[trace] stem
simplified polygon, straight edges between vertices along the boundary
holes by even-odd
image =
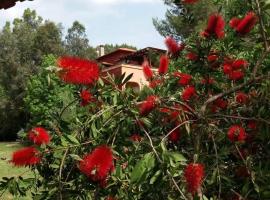
[[[253,118],[255,117],[250,118],[246,117],[238,116],[225,115],[221,114],[214,114],[216,115],[211,115],[208,117],[224,117],[221,119],[228,118],[237,119],[250,121],[251,120],[263,122],[270,125],[270,121],[266,120],[267,119],[257,118]]]
[[[221,180],[219,166],[219,162],[217,148],[214,137],[212,134],[212,138],[211,136],[213,143],[215,152],[216,160],[217,168],[218,178],[217,176],[219,185],[219,190],[218,199],[222,198],[221,197],[221,191],[222,189]]]
[[[174,178],[173,176],[169,171],[168,169],[167,172],[167,173],[171,178],[174,184],[178,191],[181,195],[183,198],[183,199],[188,200],[183,193],[180,188],[177,184],[177,183]]]
[[[197,120],[189,120],[187,121],[186,121],[180,124],[175,127],[166,135],[162,138],[161,143],[164,142],[165,139],[173,132],[177,129],[184,125],[188,123],[194,122]]]
[[[64,107],[60,114],[59,115],[60,120],[61,119],[63,114],[66,110],[67,109],[74,103],[78,100],[76,99],[74,100]]]
[[[261,13],[261,9],[260,5],[259,0],[255,0],[257,8],[257,12],[258,12],[257,14],[259,19],[260,27],[260,32],[262,36],[264,44],[264,47],[266,51],[268,48],[267,37],[266,39],[265,28],[263,22],[263,21]]]
[[[246,86],[250,85],[259,81],[263,79],[264,78],[268,77],[269,75],[265,76],[261,76],[252,78],[246,82],[241,84],[237,86],[235,86],[230,89],[226,91],[213,96],[208,99],[203,105],[200,110],[201,114],[204,114],[208,105],[213,102],[222,97],[232,93],[241,89]]]
[[[62,187],[63,189],[61,178],[62,180],[62,172],[64,164],[67,154],[69,150],[69,148],[67,148],[62,159],[59,172],[59,179],[58,177],[59,183],[59,198],[60,200],[64,199],[62,197]]]
[[[141,127],[145,133],[148,138],[153,151],[156,156],[158,161],[162,164],[163,162],[157,152],[153,144],[152,138],[151,138],[149,134],[142,125]],[[174,178],[172,174],[168,171],[170,170],[166,170],[167,174],[169,175],[173,182],[173,183],[183,198],[183,199],[188,200],[183,193],[177,184],[177,183]],[[135,119],[138,120],[138,118]]]

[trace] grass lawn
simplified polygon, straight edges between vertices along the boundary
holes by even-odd
[[[11,158],[12,152],[22,147],[19,143],[15,142],[0,142],[0,179],[1,181],[2,177],[9,177],[24,174],[23,175],[23,177],[28,177],[32,175],[30,171],[29,173],[22,174],[28,170],[28,168],[18,168],[13,166],[12,164],[8,163],[8,160]],[[15,198],[11,195],[7,193],[5,193],[4,196],[0,197],[1,200],[28,200],[31,198],[25,198],[19,197],[21,198]]]

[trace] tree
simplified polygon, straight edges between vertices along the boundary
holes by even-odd
[[[26,9],[23,14],[22,18],[16,18],[13,22],[13,26],[12,28],[10,22],[7,22],[0,33],[0,45],[1,49],[0,54],[0,83],[1,87],[4,91],[6,98],[1,101],[1,113],[0,113],[3,124],[0,130],[0,139],[15,139],[18,131],[25,126],[28,118],[28,111],[23,107],[24,103],[23,100],[25,93],[26,82],[30,76],[38,72],[42,57],[50,52],[54,53],[60,57],[63,46],[61,39],[61,29],[51,22],[43,22],[42,18],[38,16],[34,10]]]
[[[19,69],[20,64],[19,49],[17,45],[16,39],[11,30],[10,23],[6,23],[3,30],[0,34],[0,49],[1,47],[0,56],[0,86],[2,89],[5,98],[1,98],[1,104],[0,113],[2,124],[0,130],[0,140],[6,139],[7,140],[13,139],[17,136],[11,133],[16,133],[25,121],[25,117],[23,115],[24,112],[20,105],[21,105],[21,99],[23,88],[21,69]],[[16,123],[13,122],[16,121]]]
[[[60,25],[57,26],[54,22],[46,21],[45,22],[45,23],[38,27],[35,38],[34,39],[33,49],[35,52],[32,59],[34,59],[37,65],[41,64],[42,57],[45,55],[54,54],[52,55],[58,56],[63,55],[64,51],[64,49],[62,39],[62,34]]]
[[[200,1],[194,5],[184,4],[179,1],[164,0],[164,2],[169,8],[166,13],[164,20],[160,20],[156,18],[152,20],[157,31],[164,37],[168,36],[172,36],[178,40],[183,40],[193,33],[201,29],[204,24],[205,16],[207,16],[214,11],[217,11],[218,8],[216,4],[213,3],[213,1],[205,0]]]
[[[109,44],[105,44],[104,46],[105,52],[105,54],[111,53],[112,52],[119,48],[127,48],[136,50],[137,48],[131,45],[125,44],[119,44],[121,45],[115,44],[117,45]]]
[[[66,37],[66,50],[69,55],[78,56],[78,57],[87,58],[94,58],[91,56],[95,56],[96,57],[95,53],[96,53],[93,48],[89,46],[89,40],[88,40],[85,32],[86,30],[84,26],[77,21],[74,21],[72,27],[68,29],[68,33]]]

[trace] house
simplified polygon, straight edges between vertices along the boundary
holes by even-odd
[[[132,49],[124,48],[120,48],[110,53],[103,55],[104,50],[102,45],[99,48],[100,57],[96,59],[98,63],[102,66],[102,76],[105,77],[109,74],[116,77],[120,76],[125,73],[126,75],[133,74],[132,78],[122,87],[125,88],[131,87],[135,90],[141,90],[144,85],[148,85],[148,83],[144,76],[143,72],[142,67],[143,62],[147,60],[150,64],[150,66],[154,66],[152,68],[153,72],[157,71],[157,67],[159,66],[159,59],[160,55],[165,54],[166,50],[150,47],[145,48],[137,51]]]

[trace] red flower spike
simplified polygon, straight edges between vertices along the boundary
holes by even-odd
[[[12,160],[10,162],[14,164],[16,166],[30,166],[35,165],[39,163],[40,163],[41,159],[39,151],[36,148],[32,147],[28,147],[24,148],[14,152],[12,156]]]
[[[235,28],[236,32],[240,34],[241,35],[245,35],[249,33],[255,25],[256,24],[258,20],[256,14],[253,12],[249,12],[238,24]]]
[[[167,37],[165,40],[165,44],[168,50],[171,54],[175,56],[186,47],[185,46],[184,44],[179,44],[171,37]]]
[[[210,85],[213,84],[215,80],[214,79],[210,77],[211,78],[206,79],[202,79],[201,81],[201,85],[202,84],[208,85],[206,84]]]
[[[33,142],[35,144],[41,146],[39,145],[45,144],[49,144],[50,140],[50,136],[46,130],[44,128],[40,127],[36,127],[29,131],[28,136],[29,140]]]
[[[173,131],[168,137],[171,142],[176,143],[180,140],[180,138],[181,134],[179,129],[177,129]]]
[[[175,77],[179,78],[179,79],[178,83],[183,86],[185,86],[189,84],[192,78],[192,76],[188,74],[177,72],[175,72],[174,75]]]
[[[186,101],[190,100],[192,96],[195,96],[196,92],[196,91],[195,87],[191,86],[187,86],[189,87],[186,87],[182,93],[182,98],[185,102]]]
[[[213,63],[211,62],[215,62],[218,58],[218,56],[214,54],[210,54],[212,55],[208,55],[207,58],[208,62]]]
[[[228,105],[228,102],[225,100],[220,98],[218,99],[214,102],[216,106],[223,110],[227,109]]]
[[[222,16],[218,14],[213,14],[209,16],[207,28],[202,32],[202,36],[206,38],[213,36],[219,39],[220,39],[224,37],[224,32],[225,22]]]
[[[91,153],[90,153],[84,156],[83,160],[80,162],[79,167],[80,171],[93,181],[101,182],[99,183],[102,185],[106,185],[106,180],[110,172],[114,170],[113,156],[111,148],[105,145],[104,145],[96,147]]]
[[[230,27],[232,28],[236,28],[241,21],[241,19],[239,19],[235,17],[231,19],[229,23]]]
[[[111,196],[109,196],[105,199],[108,200],[117,200],[117,199]]]
[[[60,57],[58,60],[58,66],[62,69],[59,74],[61,79],[68,83],[90,85],[97,81],[99,77],[99,68],[97,64],[93,61],[78,58],[74,57]]]
[[[141,104],[140,104],[139,108],[141,117],[142,116],[145,116],[149,114],[156,106],[156,101],[157,103],[158,97],[153,95],[152,96],[148,96],[146,100]]]
[[[227,75],[231,73],[233,70],[231,65],[227,63],[223,64],[223,70],[224,74],[228,74]]]
[[[158,80],[154,80],[150,82],[149,83],[149,87],[151,88],[155,88],[163,82],[163,80],[157,79]]]
[[[248,121],[247,127],[250,129],[255,130],[257,129],[257,122],[253,120],[249,120],[251,121]]]
[[[241,167],[237,167],[235,172],[237,177],[242,178],[246,178],[250,176],[250,174],[248,168],[245,166],[239,166]]]
[[[92,99],[92,95],[89,91],[85,90],[82,90],[80,93],[81,102],[81,106],[85,106],[89,104],[90,103]]]
[[[228,138],[231,142],[240,141],[245,141],[246,137],[247,137],[246,133],[244,129],[241,125],[234,125],[230,127],[227,134]]]
[[[205,175],[204,170],[204,166],[201,164],[196,164],[192,163],[188,165],[187,165],[184,171],[184,175],[187,185],[188,190],[194,197],[195,193],[199,192],[200,189]]]
[[[242,59],[237,59],[239,60],[235,60],[232,64],[232,66],[233,70],[237,70],[248,66],[248,62],[246,60]]]
[[[160,75],[163,75],[167,73],[169,65],[169,58],[165,55],[164,55],[160,57],[160,63],[158,71]]]
[[[246,104],[248,101],[248,95],[242,92],[238,92],[236,95],[236,101],[240,104]]]
[[[232,71],[229,75],[229,79],[230,79],[234,81],[240,80],[244,78],[244,72],[240,71]]]
[[[186,59],[192,61],[197,61],[198,59],[198,55],[192,52],[190,52],[186,55]]]
[[[134,142],[141,142],[142,141],[142,137],[138,134],[134,134],[129,138]]]
[[[145,61],[142,66],[143,68],[143,72],[146,79],[149,80],[153,79],[153,72],[150,67],[148,61]]]

